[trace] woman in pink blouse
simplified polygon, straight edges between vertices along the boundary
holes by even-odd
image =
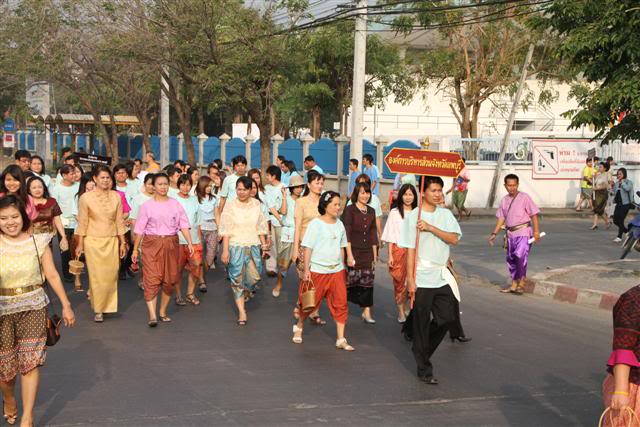
[[[32,197],[28,193],[26,182],[26,178],[21,168],[17,165],[9,165],[4,170],[0,176],[0,197],[7,195],[14,195],[19,198],[24,205],[25,205],[27,214],[30,220],[34,220],[39,216]]]
[[[194,251],[189,230],[189,221],[183,207],[177,200],[168,197],[169,181],[166,174],[158,174],[153,177],[152,182],[155,191],[153,198],[143,203],[139,209],[135,225],[135,241],[131,260],[136,264],[139,256],[140,244],[142,240],[142,261],[144,296],[149,313],[149,327],[157,326],[156,306],[158,293],[162,290],[159,312],[159,318],[163,323],[172,321],[167,315],[166,311],[172,295],[178,275],[178,261],[179,249],[178,232],[181,232],[188,244],[189,255],[193,256]]]

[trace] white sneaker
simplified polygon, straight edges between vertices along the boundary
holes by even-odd
[[[621,243],[622,241],[622,239],[618,237],[617,237],[612,241],[615,243]]]

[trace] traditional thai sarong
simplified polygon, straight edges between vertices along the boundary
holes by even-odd
[[[46,319],[47,307],[36,310],[29,310],[0,316],[0,381],[8,382],[15,378],[18,373],[24,375],[39,366],[44,365],[46,356]]]
[[[154,300],[161,289],[167,295],[172,295],[175,284],[175,279],[178,274],[178,255],[179,247],[177,235],[171,236],[163,236],[145,235],[143,238],[141,255],[142,263],[144,294],[145,301]]]
[[[608,190],[595,190],[595,197],[593,209],[594,214],[601,216],[604,215],[605,209],[608,199]]]
[[[257,245],[248,247],[234,246],[229,246],[229,262],[227,268],[228,274],[234,294],[234,298],[238,299],[242,297],[249,298],[252,296],[260,279],[263,266],[261,258],[261,248]]]
[[[315,308],[304,312],[301,310],[301,318],[305,318],[314,312],[318,310],[323,299],[327,299],[327,305],[332,317],[337,323],[346,324],[348,316],[348,312],[345,269],[336,273],[328,274],[323,274],[311,272],[311,277],[315,290]],[[299,295],[298,306],[301,306],[301,299],[303,287],[299,286]]]
[[[300,279],[304,276],[304,247],[300,246],[299,247],[298,252],[298,256],[296,260],[295,267],[296,265],[296,271]]]
[[[519,280],[526,277],[527,271],[529,253],[532,245],[528,243],[530,236],[508,236],[508,244],[506,254],[506,260],[512,280]]]
[[[193,256],[189,255],[188,245],[181,244],[179,245],[178,258],[178,275],[177,273],[176,283],[180,283],[182,274],[182,270],[186,268],[189,273],[198,279],[202,276],[202,257],[203,249],[202,244],[192,244],[194,251]]]
[[[84,250],[89,280],[91,295],[91,306],[95,313],[113,313],[117,312],[118,304],[118,288],[119,256],[119,243],[117,237],[100,237],[86,236],[84,239]]]
[[[373,288],[375,276],[375,271],[371,268],[365,268],[361,269],[349,269],[348,272],[347,289],[348,301],[358,305],[364,308],[373,306]]]
[[[277,257],[278,272],[285,278],[291,263],[291,256],[293,244],[288,242],[283,242],[281,241],[279,245]]]
[[[532,235],[532,231],[530,225],[533,216],[537,215],[541,212],[529,195],[523,192],[519,192],[512,196],[508,194],[501,200],[500,205],[496,213],[496,217],[504,220],[504,224],[507,230],[508,242],[507,240],[506,259],[508,267],[512,280],[518,280],[526,277],[528,258],[531,246],[528,242]]]
[[[407,289],[406,285],[407,273],[406,265],[407,249],[399,247],[397,244],[391,244],[390,248],[393,257],[394,263],[393,267],[389,267],[389,272],[393,280],[395,299],[397,306],[405,302],[407,298]]]
[[[280,251],[282,230],[282,226],[275,226],[272,222],[271,231],[271,246],[269,252],[270,256],[265,262],[265,267],[268,272],[275,272],[278,268],[278,254]]]
[[[638,424],[628,411],[612,411],[603,418],[602,427],[627,427],[629,426],[638,427]],[[602,388],[602,393],[605,407],[609,407],[611,404],[612,397],[615,390],[615,379],[610,373],[604,380]],[[630,382],[628,391],[629,393],[629,402],[628,406],[640,417],[640,395],[638,385]]]
[[[452,204],[459,210],[465,210],[465,203],[467,195],[468,190],[465,189],[464,191],[455,190],[452,195]]]
[[[205,262],[207,266],[211,267],[214,265],[214,261],[216,257],[218,245],[218,237],[217,230],[202,230],[203,238],[204,242],[205,256]]]

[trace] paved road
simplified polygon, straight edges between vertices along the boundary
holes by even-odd
[[[620,245],[611,241],[617,236],[613,226],[608,230],[600,229],[596,231],[590,231],[591,221],[587,219],[554,219],[546,220],[542,217],[541,224],[541,230],[547,233],[539,245],[535,246],[532,251],[529,262],[529,277],[548,268],[558,268],[573,264],[583,264],[591,261],[605,261],[618,259],[622,251]],[[486,240],[496,221],[485,219],[473,219],[462,223],[463,239],[454,252],[455,258],[463,273],[477,275],[497,283],[506,283],[508,279],[508,273],[504,259],[504,252],[501,246],[501,234],[494,247],[489,247]],[[627,258],[640,260],[640,253],[634,251]]]
[[[295,297],[293,280],[289,280],[281,298],[276,300],[264,288],[250,305],[248,327],[236,327],[230,289],[219,273],[209,274],[210,290],[199,307],[170,308],[174,323],[149,330],[141,293],[132,282],[121,283],[121,314],[100,324],[93,323],[88,303],[83,295],[71,295],[80,322],[75,330],[65,330],[61,343],[51,350],[43,375],[37,411],[38,425],[127,425],[138,426],[219,425],[332,425],[537,426],[594,425],[601,409],[599,391],[610,346],[610,314],[604,311],[563,304],[532,296],[519,297],[497,293],[494,287],[477,283],[463,287],[463,322],[472,342],[467,344],[444,342],[433,358],[440,386],[428,386],[416,380],[414,363],[407,343],[402,340],[395,318],[390,280],[383,268],[379,268],[374,312],[378,325],[364,325],[357,316],[358,310],[352,307],[346,334],[357,351],[351,354],[333,349],[334,326],[307,327],[303,346],[290,343],[292,320],[289,313]],[[459,261],[475,273],[487,270],[499,278],[503,267],[485,247],[473,241],[486,235],[486,227],[471,222],[463,225],[467,242],[455,250]],[[552,254],[541,251],[533,266],[541,268],[560,254],[573,262],[581,256],[545,245]],[[543,227],[553,236],[552,229],[570,227],[564,224]]]

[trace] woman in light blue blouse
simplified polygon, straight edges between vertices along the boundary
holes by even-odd
[[[192,186],[191,176],[184,174],[179,177],[177,184],[179,192],[176,198],[186,212],[190,225],[190,231],[193,250],[193,256],[190,252],[188,243],[181,234],[179,237],[179,243],[180,247],[178,259],[178,276],[176,279],[176,305],[185,305],[188,303],[194,305],[199,305],[200,301],[195,295],[195,285],[202,275],[202,253],[201,212],[197,197],[190,194]],[[186,298],[182,299],[181,284],[182,273],[185,268],[188,272],[188,281]]]

